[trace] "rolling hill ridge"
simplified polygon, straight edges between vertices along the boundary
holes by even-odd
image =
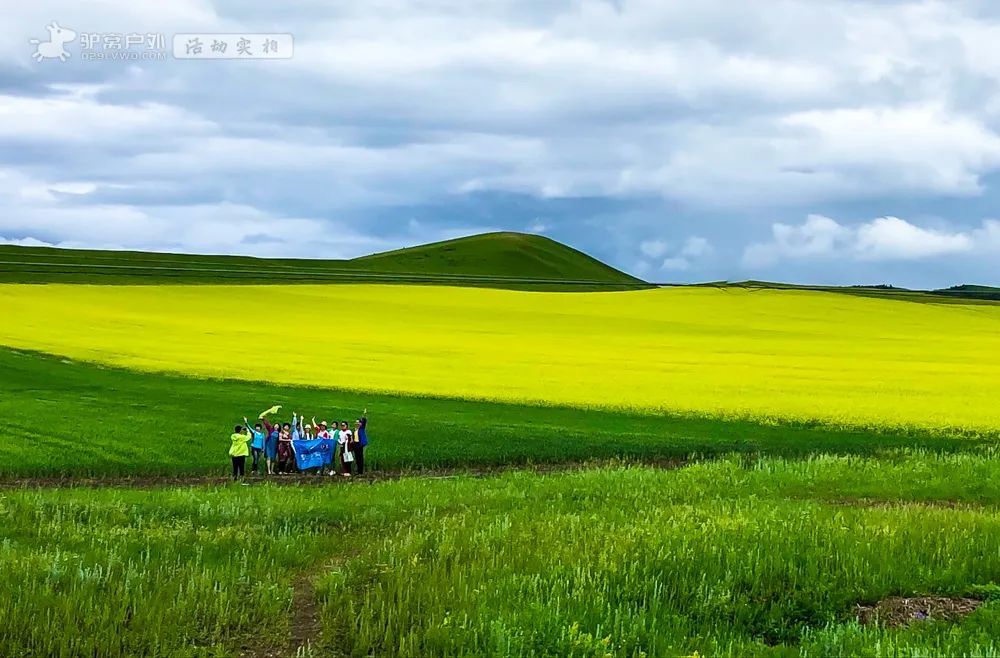
[[[418,283],[544,290],[604,290],[644,288],[650,285],[579,251],[544,236],[498,231],[343,260],[257,258],[244,256],[179,254],[131,251],[74,250],[42,247],[0,246],[0,282],[12,283],[186,284],[353,283]]]

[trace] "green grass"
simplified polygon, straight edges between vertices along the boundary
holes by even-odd
[[[238,256],[174,254],[126,251],[75,250],[0,245],[0,283],[190,284],[195,283],[243,283],[247,284],[294,283],[417,283],[539,290],[622,290],[648,287],[647,283],[611,267],[581,252],[543,236],[515,233],[489,233],[346,260],[292,259],[266,259]]]
[[[723,463],[670,474],[612,470],[572,475],[546,481],[522,477],[499,494],[487,486],[478,496],[499,496],[505,503],[493,508],[472,503],[441,518],[430,513],[404,523],[327,579],[327,627],[342,629],[356,655],[667,656],[691,654],[742,656],[792,654],[843,655],[846,638],[873,651],[881,642],[883,655],[945,641],[953,647],[981,642],[975,631],[999,628],[1000,608],[987,607],[970,624],[970,638],[941,627],[926,637],[859,629],[849,618],[854,605],[896,594],[967,594],[1000,578],[1000,518],[994,509],[955,510],[923,507],[863,508],[763,495],[737,463]],[[788,468],[786,488],[797,495],[797,465],[765,462],[772,471]],[[934,467],[922,460],[910,466]]]
[[[45,355],[0,349],[0,418],[4,419],[6,439],[0,444],[0,478],[223,474],[228,467],[228,438],[234,424],[274,404],[283,404],[282,417],[296,411],[321,420],[354,419],[367,407],[371,419],[368,461],[374,469],[391,470],[465,466],[500,466],[581,461],[618,457],[647,460],[674,459],[734,452],[798,456],[815,453],[878,454],[904,446],[947,452],[975,449],[998,438],[985,435],[964,438],[924,431],[851,430],[806,423],[767,424],[693,416],[649,415],[608,411],[371,394],[159,375],[73,362]]]
[[[511,277],[642,285],[643,281],[618,270],[586,254],[544,236],[510,232],[500,232],[477,235],[361,257],[353,261],[377,271],[392,272],[414,272],[479,276],[505,275]]]
[[[949,455],[902,451],[881,459],[824,456],[792,461],[771,458],[750,463],[738,456],[670,471],[617,467],[540,476],[517,472],[496,478],[407,479],[368,486],[122,489],[25,489],[0,491],[0,615],[4,620],[0,655],[231,656],[246,648],[281,648],[293,620],[293,584],[307,577],[294,606],[302,606],[314,587],[323,625],[314,647],[317,655],[442,656],[665,656],[693,654],[720,656],[918,656],[997,655],[1000,609],[994,599],[1000,578],[1000,467],[996,453]],[[853,621],[853,606],[893,595],[983,595],[989,599],[975,614],[955,623],[927,622],[900,629],[861,626]]]

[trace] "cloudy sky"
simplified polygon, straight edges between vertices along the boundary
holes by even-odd
[[[545,233],[650,280],[675,282],[753,278],[814,283],[875,283],[935,287],[967,282],[1000,285],[1000,9],[990,0],[820,2],[816,0],[375,0],[103,0],[38,2],[6,7],[0,21],[0,241],[8,243],[315,257],[345,257],[481,231],[504,229]],[[174,33],[292,33],[294,57],[274,60],[181,60],[171,56]],[[165,58],[142,45],[144,59],[87,59],[113,34],[163,34]],[[32,58],[53,20],[79,35],[64,46],[69,60]],[[82,39],[96,33],[101,39],[93,49]]]

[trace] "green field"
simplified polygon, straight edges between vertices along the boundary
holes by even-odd
[[[0,304],[14,321],[0,325],[0,415],[7,426],[0,456],[0,656],[544,656],[655,658],[662,656],[1000,656],[1000,378],[1000,308],[978,287],[976,300],[895,289],[819,290],[769,284],[656,290],[552,241],[501,233],[345,261],[276,261],[241,258],[0,248]],[[227,483],[231,426],[275,404],[320,420],[351,420],[369,410],[368,477],[251,477],[247,487]],[[938,608],[870,619],[858,606],[888,610],[897,598],[932,597]]]
[[[354,419],[367,407],[371,418],[372,445],[367,458],[373,467],[386,471],[515,466],[620,458],[650,461],[677,460],[734,452],[794,456],[822,452],[842,454],[876,454],[904,447],[919,447],[940,452],[977,450],[996,439],[967,437],[916,430],[867,431],[805,423],[768,424],[682,415],[661,415],[372,394],[158,375],[72,362],[48,356],[0,349],[0,413],[10,432],[0,451],[0,478],[219,475],[227,471],[228,434],[232,425],[274,404],[282,404],[287,417],[293,410],[317,415],[317,420]]]
[[[608,468],[553,475],[515,473],[496,478],[408,479],[368,486],[126,489],[25,489],[0,492],[3,544],[0,655],[201,656],[272,655],[306,647],[299,655],[466,656],[832,656],[996,656],[1000,586],[1000,477],[995,454],[950,456],[899,452],[891,458],[817,457],[805,460],[715,461],[672,471],[643,468]],[[969,617],[894,628],[857,624],[855,607],[895,595],[973,596],[984,603]]]

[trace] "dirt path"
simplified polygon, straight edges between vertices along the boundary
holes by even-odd
[[[626,461],[616,459],[579,462],[562,462],[539,464],[503,466],[470,466],[407,470],[372,471],[364,475],[347,478],[339,476],[292,474],[277,476],[248,476],[245,482],[251,486],[268,483],[273,485],[332,486],[351,484],[369,484],[406,478],[445,479],[459,477],[490,477],[512,472],[529,472],[539,474],[562,472],[613,465],[631,464],[668,469],[678,468],[687,462],[681,459]],[[228,476],[214,475],[144,476],[130,477],[115,476],[74,478],[70,477],[31,477],[0,479],[0,489],[27,488],[91,488],[108,487],[131,488],[154,488],[176,486],[227,485],[233,482]]]
[[[309,569],[298,574],[293,584],[292,606],[291,617],[289,621],[290,631],[285,656],[309,656],[315,654],[315,648],[319,640],[322,628],[322,622],[320,616],[321,608],[317,600],[312,576],[322,574],[335,566],[339,560],[335,558],[330,560],[316,571]]]
[[[239,654],[244,658],[311,658],[318,655],[323,627],[321,615],[322,608],[317,598],[315,579],[320,577],[360,552],[356,549],[332,556],[318,566],[313,566],[299,572],[295,577],[292,584],[292,598],[287,641],[282,645],[262,645],[252,639],[245,640]],[[324,651],[322,655],[340,655],[333,646],[334,654]]]

